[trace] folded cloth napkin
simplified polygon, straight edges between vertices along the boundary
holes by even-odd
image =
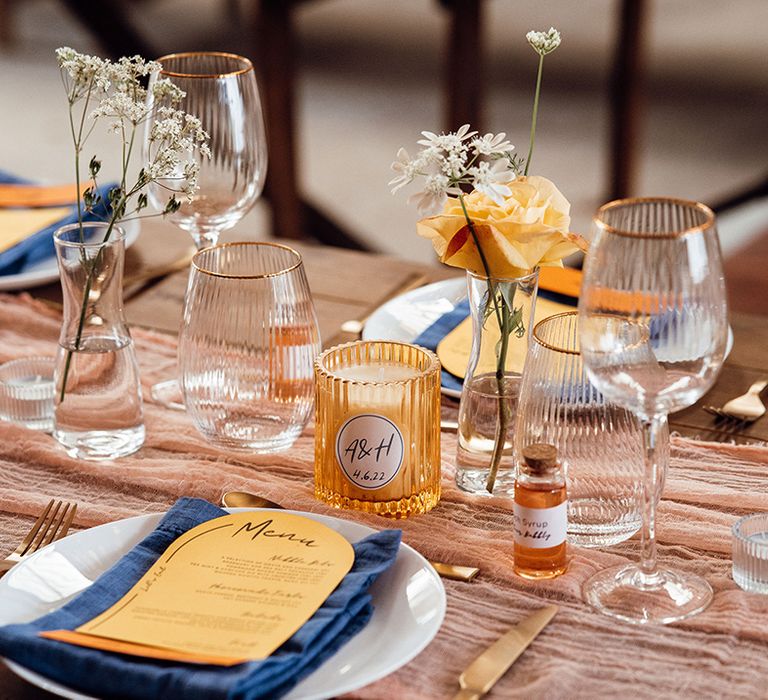
[[[279,697],[319,666],[365,626],[373,612],[368,589],[375,579],[393,563],[397,555],[401,534],[399,530],[381,531],[354,544],[355,560],[352,569],[308,622],[267,659],[225,667],[159,661],[89,649],[41,638],[37,632],[58,629],[73,629],[107,609],[125,594],[176,538],[199,524],[227,513],[203,500],[182,498],[172,507],[153,531],[83,593],[58,610],[30,623],[0,627],[0,654],[59,683],[99,697],[131,699],[250,700]]]
[[[470,312],[469,302],[467,298],[458,304],[453,310],[443,315],[413,340],[414,344],[436,351],[438,345],[442,340],[446,336],[467,318]],[[441,385],[445,389],[461,392],[463,385],[463,380],[443,369],[441,375]]]
[[[439,318],[411,342],[434,351],[442,340],[452,331],[467,318],[470,312],[469,299],[463,299],[452,311],[448,312]],[[450,373],[443,368],[441,375],[441,384],[444,389],[461,392],[463,385],[463,379]],[[577,300],[572,297],[551,291],[539,290],[537,295],[558,303],[575,306]]]
[[[0,275],[18,274],[22,272],[29,266],[43,259],[55,256],[55,248],[53,240],[53,234],[59,227],[78,222],[77,208],[73,207],[72,212],[61,220],[34,233],[7,250],[0,252]],[[83,221],[102,221],[107,218],[109,209],[108,194],[109,190],[115,187],[117,183],[111,183],[98,188],[98,193],[101,197],[98,204],[94,206],[92,211],[83,215]],[[29,182],[0,170],[0,183],[21,184],[28,184]]]

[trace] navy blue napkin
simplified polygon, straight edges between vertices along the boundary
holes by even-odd
[[[352,569],[310,620],[267,659],[226,667],[158,661],[84,648],[38,637],[38,631],[59,629],[73,629],[107,609],[125,594],[176,538],[199,524],[227,513],[203,500],[183,498],[176,503],[153,531],[83,593],[58,610],[30,623],[0,627],[0,654],[55,681],[85,693],[102,697],[144,700],[183,698],[187,700],[251,700],[280,697],[330,657],[366,625],[373,611],[368,589],[375,579],[393,563],[397,555],[402,533],[398,530],[384,530],[354,544],[355,560]]]
[[[470,312],[469,299],[464,299],[452,310],[439,318],[411,342],[435,352],[440,341],[466,319]],[[461,392],[463,385],[463,379],[450,373],[443,368],[441,374],[441,385],[445,389]],[[558,293],[539,289],[538,296],[549,299],[556,302],[576,306],[577,299]]]
[[[78,222],[77,207],[73,207],[70,214],[59,221],[29,236],[12,247],[0,253],[0,275],[18,274],[24,272],[28,267],[41,260],[55,256],[55,248],[53,238],[53,234],[59,227]],[[109,209],[108,194],[109,190],[115,187],[117,183],[111,183],[97,189],[102,199],[93,207],[92,211],[83,215],[83,221],[102,221],[107,219]],[[29,182],[0,170],[0,183],[21,184],[29,184]]]

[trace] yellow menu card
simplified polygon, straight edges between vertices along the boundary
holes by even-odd
[[[444,337],[437,346],[436,353],[443,367],[452,374],[460,378],[464,378],[467,368],[471,351],[472,341],[472,318],[469,316]],[[534,324],[551,315],[568,311],[574,311],[576,307],[563,304],[541,297],[537,299],[534,315]],[[522,372],[525,359],[526,344],[511,343],[509,349],[508,369],[517,372]],[[496,361],[495,354],[495,347],[489,344],[481,349],[481,365],[494,366]],[[493,319],[489,319],[487,323],[494,323]]]
[[[44,637],[104,650],[170,660],[225,665],[266,658],[293,634],[313,615],[352,567],[355,552],[349,542],[337,532],[313,520],[288,513],[259,511],[230,514],[201,524],[176,539],[126,595],[106,611],[73,631],[61,630],[41,633]]]
[[[59,221],[73,211],[71,207],[64,208],[24,209],[16,209],[0,210],[0,252],[9,249],[38,231]]]

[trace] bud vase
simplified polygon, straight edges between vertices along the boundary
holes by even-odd
[[[63,323],[60,335],[54,377],[56,389],[53,436],[65,449],[70,456],[83,459],[113,459],[133,453],[143,445],[145,433],[139,377],[132,339],[124,318],[122,294],[122,284],[125,244],[123,230],[115,226],[110,232],[107,223],[91,222],[66,226],[56,230],[54,237],[63,295]]]
[[[468,272],[467,279],[473,334],[471,354],[464,380],[459,409],[456,484],[463,491],[479,495],[513,493],[516,472],[513,451],[513,433],[522,373],[528,347],[538,285],[538,269],[526,276],[511,278],[488,278]]]

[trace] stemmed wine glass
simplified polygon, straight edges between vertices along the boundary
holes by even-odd
[[[166,55],[158,59],[163,69],[150,79],[166,78],[185,92],[183,100],[174,106],[200,118],[203,127],[210,135],[211,157],[201,159],[198,180],[199,188],[190,202],[180,195],[181,207],[169,217],[180,228],[190,233],[198,250],[215,245],[221,233],[235,225],[251,208],[262,192],[267,168],[267,150],[260,98],[253,65],[249,59],[233,54],[218,52],[191,52]],[[167,406],[182,409],[178,380],[171,380],[153,385],[151,393],[153,399]],[[153,184],[149,190],[149,200],[158,209],[164,208],[170,194],[167,184],[161,181]],[[158,100],[152,106],[147,129],[148,134],[163,102]],[[147,141],[144,147],[148,152],[152,145]]]
[[[597,573],[584,584],[585,599],[600,611],[631,623],[670,623],[699,613],[711,602],[712,589],[702,577],[656,565],[656,503],[658,486],[666,468],[663,427],[668,413],[692,405],[713,385],[724,360],[728,329],[726,300],[720,249],[712,210],[700,203],[664,198],[616,200],[603,206],[594,217],[594,237],[586,263],[579,306],[580,350],[591,381],[608,399],[636,414],[643,426],[645,458],[643,486],[643,520],[640,563],[614,567]]]

